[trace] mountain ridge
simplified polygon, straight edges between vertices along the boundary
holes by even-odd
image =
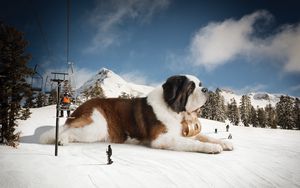
[[[145,97],[154,87],[149,86],[145,85],[131,83],[126,81],[120,76],[111,70],[106,68],[102,68],[80,87],[77,91],[81,95],[82,91],[94,85],[98,80],[103,90],[106,97],[119,97],[123,92],[131,96],[138,97]],[[220,88],[221,94],[225,100],[225,104],[229,103],[233,97],[239,105],[242,95],[247,95],[250,97],[252,105],[256,108],[257,107],[264,107],[269,104],[270,104],[274,107],[279,100],[282,94],[273,94],[266,92],[252,92],[245,94],[238,94],[231,90],[227,89]]]
[[[103,90],[106,97],[119,97],[123,92],[127,94],[131,95],[135,97],[143,97],[147,95],[153,88],[154,87],[149,86],[136,84],[125,81],[122,77],[115,73],[113,71],[106,68],[101,68],[100,70],[87,81],[78,89],[77,88],[77,93],[81,94],[84,90],[96,84],[97,80],[99,82]]]

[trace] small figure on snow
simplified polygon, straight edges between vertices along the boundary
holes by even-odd
[[[226,127],[226,132],[230,131],[229,130],[229,124],[227,124]]]
[[[111,145],[108,145],[108,148],[106,152],[107,154],[107,160],[108,160],[107,164],[109,165],[113,163],[112,159],[111,161],[112,152]]]
[[[230,133],[228,137],[228,139],[232,139],[232,134]]]
[[[217,128],[215,128],[215,134],[217,134]]]

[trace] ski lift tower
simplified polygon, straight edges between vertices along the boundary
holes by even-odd
[[[66,76],[69,74],[67,73],[51,72],[52,76],[53,74],[53,79],[52,77],[51,82],[53,82],[57,83],[57,98],[56,115],[56,123],[55,140],[55,156],[59,155],[58,154],[58,140],[59,124],[59,120],[60,102],[60,95],[61,85],[65,80],[66,82]]]

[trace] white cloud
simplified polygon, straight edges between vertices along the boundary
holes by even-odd
[[[296,85],[289,88],[290,91],[295,92],[300,92],[300,84],[298,85]]]
[[[167,8],[169,4],[169,0],[112,0],[102,1],[98,0],[95,7],[89,15],[89,22],[96,28],[97,32],[94,36],[92,40],[91,46],[84,51],[89,52],[97,52],[102,50],[113,45],[119,45],[120,43],[122,33],[120,28],[124,22],[128,20],[132,20],[136,21],[140,23],[144,23],[149,22],[155,13],[163,9]]]
[[[98,72],[97,71],[91,70],[84,68],[75,68],[74,73],[75,82],[77,90],[80,87],[88,80],[94,75]]]
[[[268,11],[257,11],[249,15],[244,16],[238,20],[232,19],[228,19],[222,22],[213,22],[202,28],[193,36],[191,43],[189,47],[189,52],[186,59],[188,63],[198,66],[203,66],[208,70],[212,70],[221,65],[225,64],[238,57],[244,58],[250,61],[256,61],[260,59],[268,59],[272,62],[282,64],[284,72],[300,72],[300,24],[283,26],[274,34],[263,38],[257,36],[257,30],[254,25],[259,21],[264,21],[264,23],[268,23],[273,17]],[[266,24],[262,24],[262,26],[266,26]],[[264,28],[260,28],[262,31]]]
[[[128,82],[131,82],[132,83],[145,85],[148,84],[146,76],[142,73],[137,71],[133,71],[131,72],[121,73],[121,77]]]
[[[262,92],[266,90],[267,88],[267,86],[263,84],[257,84],[255,85],[249,85],[239,89],[234,89],[235,93],[240,94],[247,94],[253,92]]]
[[[271,57],[274,57],[281,60],[283,64],[283,67],[286,72],[300,72],[300,24],[295,24],[297,25],[287,25],[283,26],[277,34],[271,37],[270,38],[271,43],[263,46],[262,48],[262,52]]]
[[[125,72],[120,74],[120,75],[125,81],[136,84],[145,85],[151,86],[154,87],[161,85],[161,83],[156,83],[152,81],[143,73],[138,71],[132,71],[130,72]]]

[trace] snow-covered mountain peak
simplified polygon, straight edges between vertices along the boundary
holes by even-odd
[[[247,95],[250,97],[251,103],[255,108],[260,107],[258,108],[263,108],[267,105],[270,104],[274,107],[279,100],[280,96],[281,95],[274,94],[270,94],[266,92],[253,92],[246,94],[237,94],[232,91],[228,90],[221,89],[221,95],[224,96],[225,102],[225,104],[230,103],[230,101],[233,97],[239,105],[242,97],[242,95]]]
[[[231,90],[226,88],[225,90],[225,88],[221,88],[220,91],[224,93],[233,94],[234,94],[234,91]]]
[[[95,80],[95,78],[96,76],[96,80],[100,81],[101,82],[102,82],[107,79],[110,79],[115,81],[119,83],[126,83],[126,81],[117,74],[113,72],[113,71],[106,68],[103,68],[98,71],[97,75],[96,75],[90,79]]]
[[[126,93],[126,94],[138,97],[146,96],[153,88],[149,86],[140,85],[127,82],[120,76],[112,71],[106,68],[102,68],[78,89],[79,94],[83,92],[83,91],[92,87],[98,82],[101,86],[103,90],[106,97],[119,97],[122,93]]]

